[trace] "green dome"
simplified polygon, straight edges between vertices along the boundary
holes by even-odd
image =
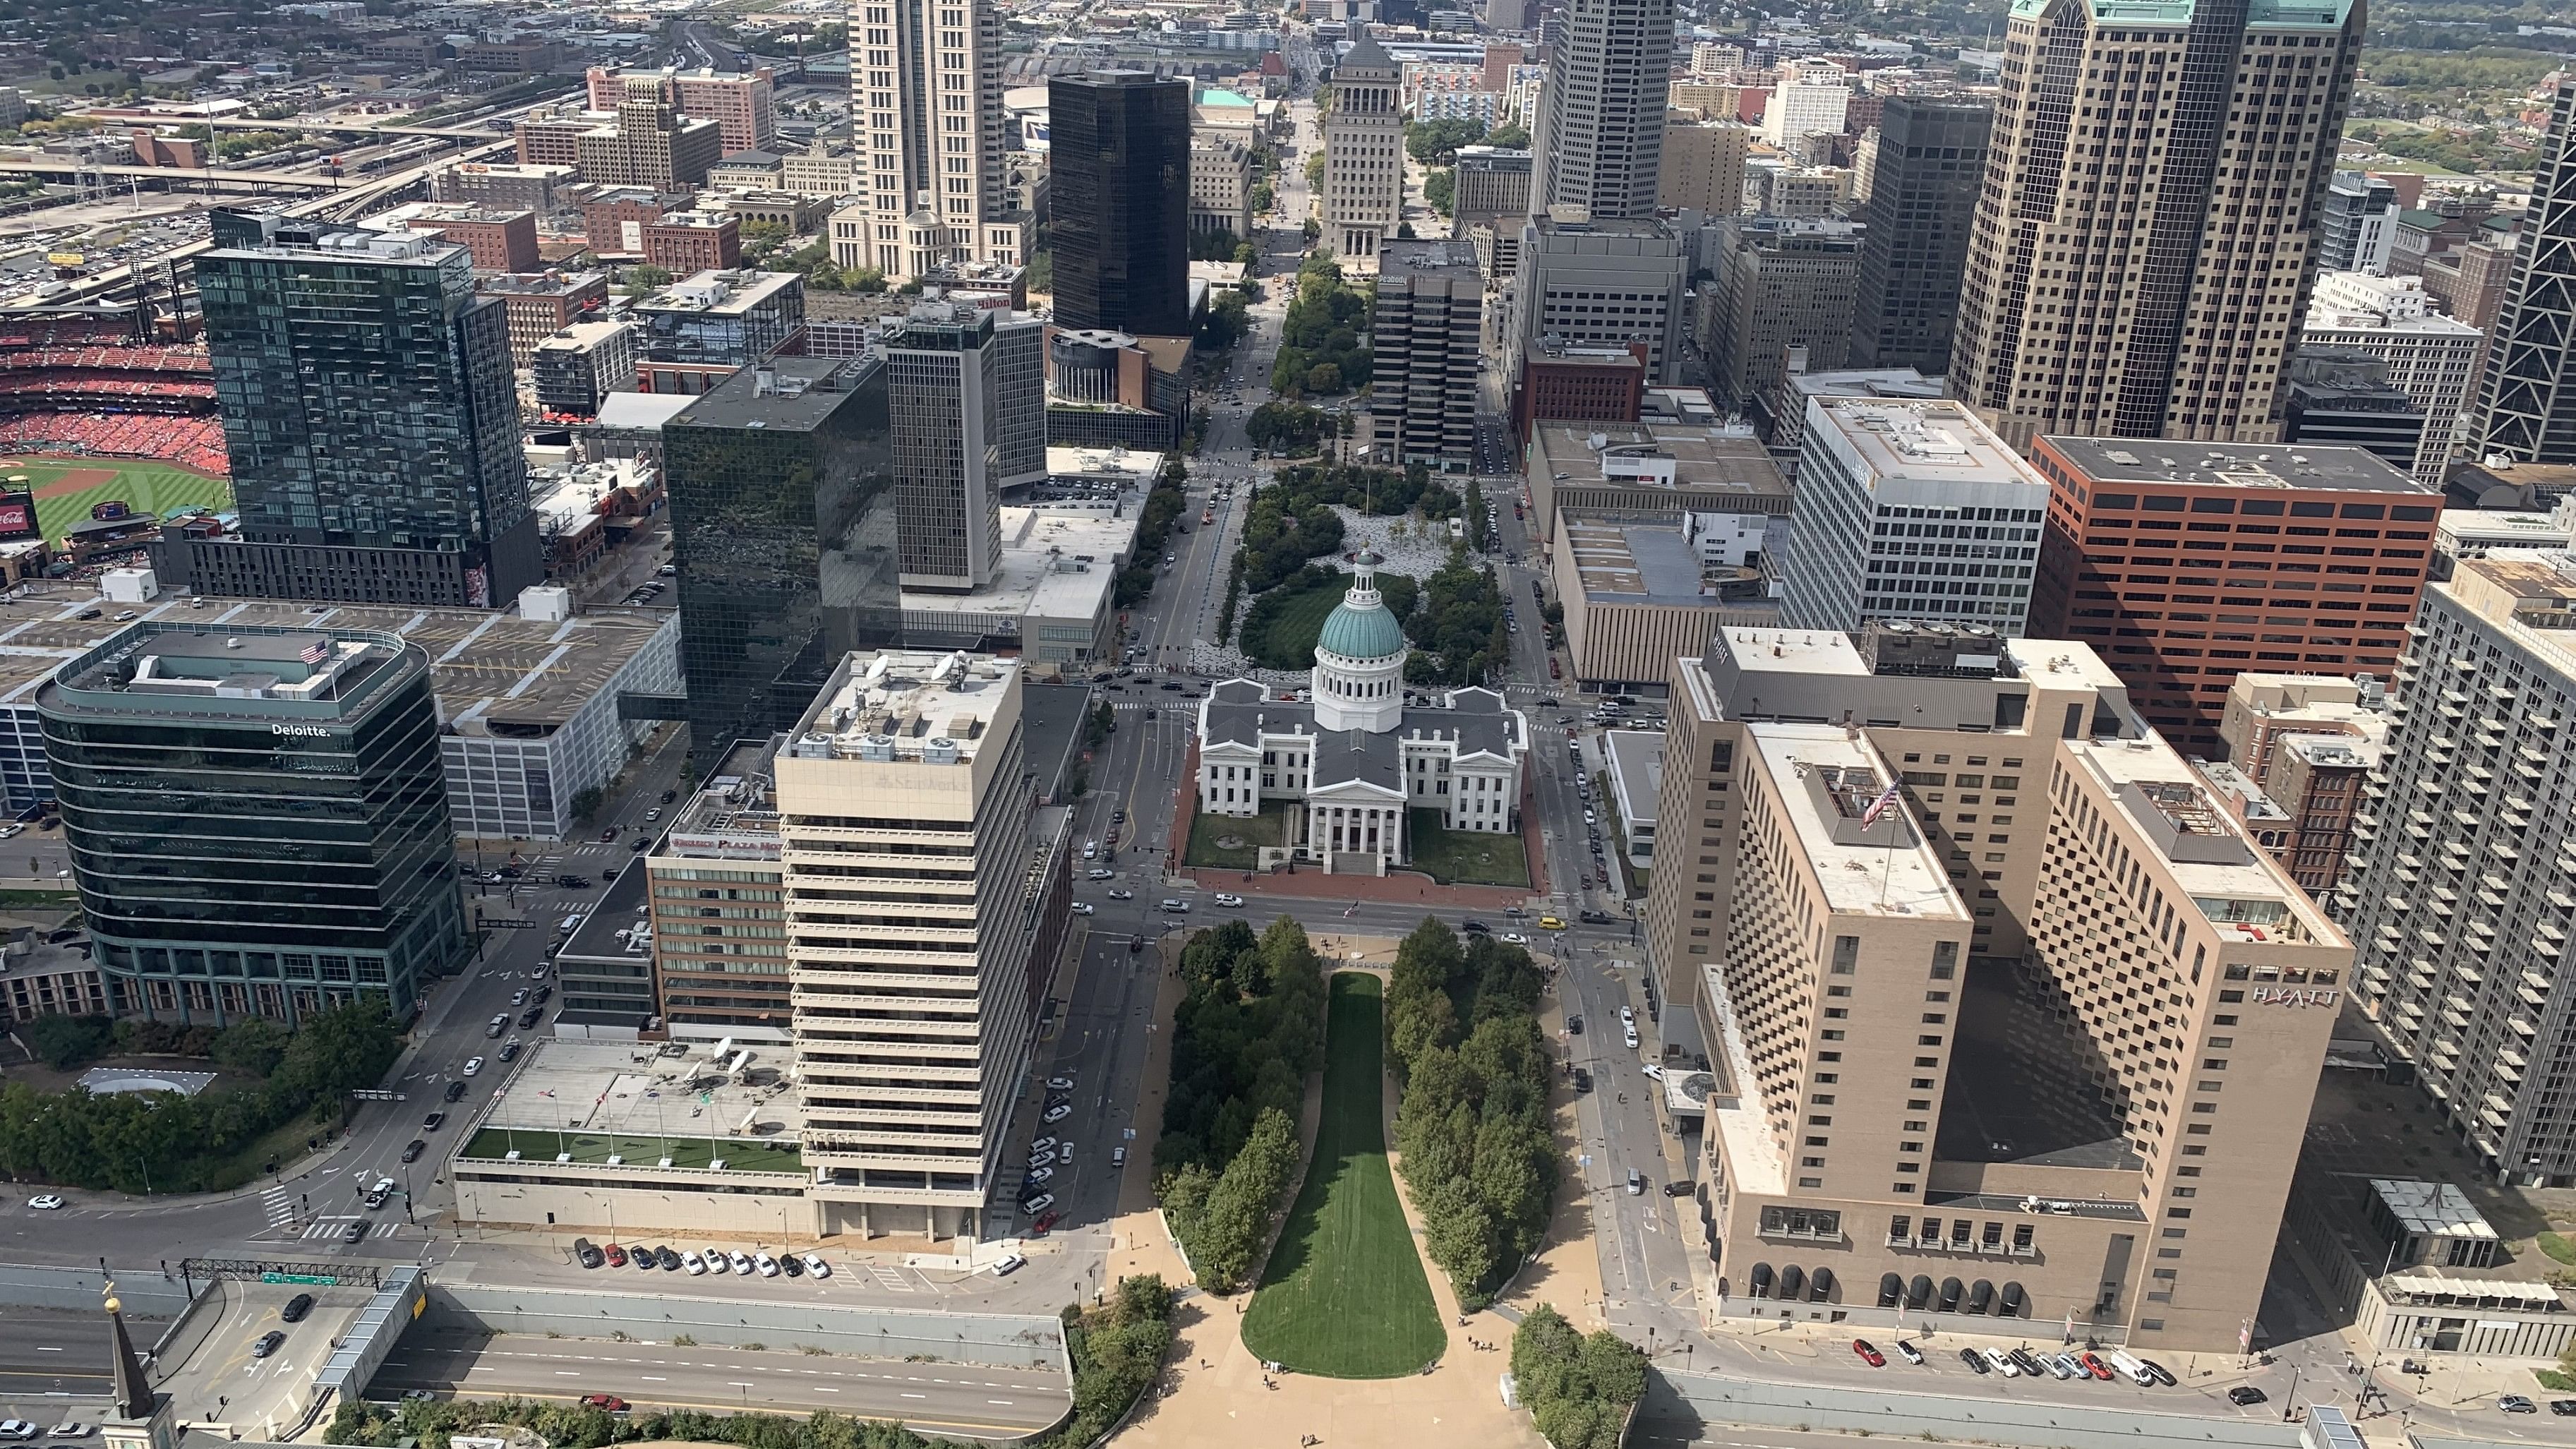
[[[1387,609],[1377,603],[1357,608],[1347,599],[1332,610],[1319,633],[1318,649],[1352,660],[1378,660],[1402,655],[1408,650],[1401,626]]]

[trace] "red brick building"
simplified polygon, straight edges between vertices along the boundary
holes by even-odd
[[[202,169],[209,164],[209,151],[206,141],[163,135],[148,127],[136,127],[131,134],[134,164],[139,167]]]
[[[410,230],[433,233],[467,248],[476,271],[522,272],[540,267],[535,212],[527,210],[510,211],[461,205],[439,206],[409,221]]]
[[[538,343],[570,324],[605,309],[609,297],[606,272],[549,270],[477,276],[475,286],[479,294],[501,296],[504,302],[514,366],[527,367]]]
[[[646,187],[620,187],[601,190],[582,203],[585,238],[590,250],[597,255],[641,258],[644,254],[644,228],[668,215],[693,209],[694,193],[657,193]]]
[[[2429,567],[2441,494],[2359,448],[2047,436],[2035,439],[2030,461],[2053,485],[2028,627],[2030,636],[2087,641],[2127,684],[2133,706],[2179,750],[2215,758],[2223,753],[2219,727],[2230,686],[2241,672],[2393,673]]]
[[[546,165],[579,166],[579,136],[604,124],[604,118],[573,112],[525,117],[515,124],[516,162],[522,165]]]
[[[641,228],[644,260],[682,277],[707,269],[730,270],[739,265],[741,254],[739,221],[732,214],[690,210],[665,215]]]
[[[1526,440],[1535,423],[1562,421],[1635,422],[1639,419],[1647,369],[1645,344],[1635,343],[1626,348],[1549,346],[1533,343],[1526,356],[1516,410],[1517,435]]]

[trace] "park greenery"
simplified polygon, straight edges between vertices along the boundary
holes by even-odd
[[[1258,450],[1311,444],[1321,439],[1332,428],[1332,419],[1323,410],[1295,402],[1272,401],[1259,404],[1245,420],[1246,435]]]
[[[1286,671],[1302,670],[1313,664],[1313,653],[1323,622],[1348,591],[1351,576],[1320,565],[1310,565],[1276,587],[1264,592],[1244,615],[1239,647],[1257,666]],[[1385,606],[1399,621],[1411,616],[1419,597],[1419,582],[1409,576],[1381,571],[1374,578]]]
[[[305,1116],[320,1125],[343,1105],[350,1091],[375,1086],[399,1053],[398,1032],[380,1002],[357,1000],[309,1018],[281,1043],[270,1033],[220,1036],[207,1043],[210,1055],[221,1045],[230,1065],[265,1072],[255,1086],[215,1087],[190,1098],[158,1093],[95,1095],[78,1088],[47,1094],[17,1081],[0,1088],[0,1173],[20,1182],[37,1181],[131,1193],[205,1191],[236,1186],[252,1174],[236,1159],[264,1136]]]
[[[21,1037],[40,1060],[59,1071],[83,1066],[105,1055],[200,1057],[251,1076],[264,1077],[277,1067],[293,1037],[287,1028],[265,1019],[247,1018],[227,1026],[204,1024],[183,1025],[140,1018],[115,1019],[101,1015],[57,1015],[38,1016],[18,1029]]]
[[[1426,175],[1423,190],[1425,200],[1440,216],[1447,217],[1454,215],[1455,187],[1455,173],[1453,168],[1435,168]]]
[[[449,1449],[452,1437],[499,1425],[529,1429],[553,1449],[601,1449],[610,1444],[676,1441],[737,1446],[741,1449],[966,1449],[950,1440],[927,1438],[897,1423],[863,1420],[822,1410],[802,1419],[771,1413],[716,1413],[693,1409],[645,1410],[618,1415],[589,1406],[513,1398],[500,1400],[406,1399],[395,1405],[342,1400],[324,1432],[324,1443],[370,1449]],[[1061,1315],[1073,1368],[1073,1415],[1057,1427],[1026,1442],[1028,1449],[1087,1449],[1120,1420],[1157,1374],[1172,1342],[1170,1289],[1155,1275],[1121,1278],[1103,1305],[1090,1309],[1068,1306]]]
[[[1461,147],[1483,141],[1488,129],[1482,121],[1461,118],[1405,122],[1404,128],[1406,152],[1413,160],[1426,166],[1454,161],[1456,151]]]
[[[1337,393],[1369,383],[1374,363],[1368,340],[1373,320],[1373,295],[1346,287],[1339,265],[1327,257],[1311,257],[1302,264],[1297,275],[1297,291],[1284,316],[1281,341],[1270,382],[1273,392],[1288,398]]]
[[[1531,144],[1531,135],[1525,127],[1514,124],[1495,128],[1483,137],[1483,144],[1500,149],[1528,149]]]
[[[1199,340],[1211,349],[1219,351],[1229,349],[1251,332],[1251,325],[1248,313],[1248,299],[1241,291],[1227,290],[1220,293],[1211,301],[1200,327]]]
[[[1533,1308],[1516,1329],[1511,1350],[1511,1367],[1518,1399],[1531,1410],[1535,1427],[1555,1449],[1617,1449],[1630,1407],[1642,1397],[1646,1386],[1646,1359],[1641,1351],[1606,1328],[1581,1336],[1554,1307],[1542,1303]]]
[[[1404,665],[1407,684],[1463,686],[1487,683],[1508,661],[1508,635],[1500,586],[1491,567],[1473,562],[1463,542],[1453,544],[1448,560],[1425,581],[1422,604],[1402,621],[1414,649]]]
[[[1558,1166],[1549,1127],[1547,1051],[1536,1014],[1544,980],[1526,950],[1477,934],[1463,946],[1449,925],[1428,917],[1399,946],[1388,989],[1387,1036],[1405,1084],[1396,1130],[1403,1174],[1423,1219],[1426,1252],[1449,1275],[1462,1307],[1478,1310],[1542,1238],[1552,1209]]]
[[[1295,1123],[1308,1076],[1321,1065],[1324,989],[1321,966],[1301,926],[1283,916],[1257,937],[1245,922],[1233,921],[1195,936],[1179,957],[1187,994],[1176,1013],[1163,1131],[1155,1150],[1163,1210],[1203,1289],[1229,1294],[1249,1280],[1279,1198],[1296,1171],[1299,1149]]]

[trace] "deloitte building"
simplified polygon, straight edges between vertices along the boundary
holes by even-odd
[[[288,1021],[352,998],[376,997],[401,1020],[415,1007],[420,977],[453,965],[469,949],[459,906],[429,662],[422,650],[389,633],[244,627],[216,632],[145,621],[120,632],[56,670],[35,700],[78,888],[101,973],[125,1009],[196,1022],[258,1016]]]

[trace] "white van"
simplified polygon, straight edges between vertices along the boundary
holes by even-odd
[[[2135,1384],[2142,1387],[2155,1387],[2159,1382],[2141,1361],[2124,1351],[2116,1350],[2104,1356],[2105,1361]]]

